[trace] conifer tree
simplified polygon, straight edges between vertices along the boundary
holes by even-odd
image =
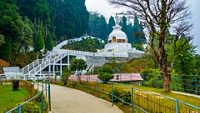
[[[108,31],[108,35],[112,32],[113,28],[114,25],[115,27],[115,21],[113,17],[112,16],[109,18],[108,29],[107,27]]]
[[[40,21],[39,23],[41,24],[37,25],[36,30],[37,31],[35,36],[34,45],[34,49],[36,53],[37,51],[37,58],[38,58],[41,51],[44,47],[44,42],[45,32],[44,34],[45,30],[44,32],[44,27],[42,23]]]
[[[120,24],[122,28],[122,31],[126,33],[127,35],[127,18],[124,16],[123,16]]]
[[[47,50],[51,51],[53,48],[53,41],[52,36],[49,31],[48,34],[45,46]]]
[[[134,20],[133,33],[134,43],[138,44],[142,44],[146,43],[146,40],[145,35],[143,31],[144,28],[143,27],[140,23],[138,18],[136,16]]]
[[[132,23],[129,23],[127,26],[127,35],[129,43],[133,43],[134,42],[133,33],[133,28]]]

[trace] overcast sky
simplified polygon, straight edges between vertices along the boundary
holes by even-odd
[[[197,54],[198,52],[200,55],[200,0],[187,0],[189,5],[190,5],[192,13],[192,21],[194,25],[193,32],[192,30],[192,35],[194,35],[194,39],[193,42],[195,46],[198,46],[197,50]],[[99,12],[99,13],[104,15],[107,19],[112,15],[114,16],[116,12],[117,13],[121,11],[120,10],[115,8],[110,4],[109,4],[108,0],[86,0],[86,4],[88,11],[95,11]]]

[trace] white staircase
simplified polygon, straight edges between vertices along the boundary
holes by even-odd
[[[21,69],[20,70],[21,73],[25,75],[36,75],[42,72],[42,70],[46,68],[48,66],[56,63],[68,55],[74,55],[72,56],[81,55],[88,56],[92,56],[95,54],[91,52],[87,52],[79,51],[69,50],[55,49],[54,51],[48,52],[50,53],[43,58],[42,59],[38,59],[29,64]]]
[[[25,75],[35,75],[42,71],[43,69],[52,64],[57,62],[62,59],[62,58],[66,56],[66,53],[64,52],[50,52],[48,55],[41,59],[38,59],[31,63],[26,66],[20,70],[21,73]]]
[[[26,76],[26,75],[33,76],[38,74],[42,74],[43,70],[48,66],[56,64],[56,63],[64,58],[64,57],[69,56],[84,56],[86,57],[86,61],[88,66],[85,72],[89,72],[93,71],[94,67],[102,66],[103,64],[107,62],[108,61],[104,58],[107,57],[124,57],[124,58],[128,57],[128,54],[124,52],[119,53],[113,52],[98,52],[96,53],[92,52],[88,52],[72,50],[65,50],[60,48],[64,45],[63,44],[70,42],[70,40],[68,40],[63,42],[54,48],[52,52],[51,50],[44,58],[40,59],[38,59],[29,64],[21,69],[20,68],[20,73]],[[82,38],[78,39],[75,39],[75,41],[82,40]]]

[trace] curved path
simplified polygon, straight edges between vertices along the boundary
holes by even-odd
[[[51,113],[123,113],[118,107],[114,106],[112,106],[112,104],[99,98],[93,96],[84,92],[78,90],[65,87],[55,85],[51,85],[51,95],[52,109]]]

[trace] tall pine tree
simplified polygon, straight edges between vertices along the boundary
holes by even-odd
[[[100,19],[101,26],[100,27],[100,32],[101,30],[100,35],[100,36],[102,40],[106,40],[107,38],[107,25],[105,17],[102,15]]]
[[[122,28],[122,31],[126,33],[127,35],[127,18],[124,16],[123,16],[121,21],[120,24]]]
[[[115,27],[115,21],[113,17],[111,16],[109,19],[107,31],[109,32],[107,32],[108,34],[108,35],[112,32],[113,28],[114,25]]]
[[[50,51],[53,49],[53,44],[52,33],[51,35],[49,31],[48,34],[45,45],[45,48]]]
[[[107,30],[107,25],[106,20],[104,16],[97,13],[95,13],[91,12],[90,14],[89,23],[89,27],[88,34],[95,37],[101,38],[102,40],[106,40],[107,38],[107,33],[108,35]]]
[[[44,47],[44,43],[45,31],[44,27],[42,23],[42,22],[39,21],[39,22],[38,26],[37,23],[35,29],[36,33],[35,31],[34,44],[34,51],[37,52],[37,58],[38,58],[41,51]]]
[[[143,31],[144,28],[143,27],[140,23],[138,18],[136,16],[134,20],[133,33],[134,43],[141,44],[142,44],[146,43],[146,39],[145,35]]]
[[[127,35],[129,43],[133,43],[134,42],[133,35],[133,27],[131,22],[129,22],[127,26]]]

